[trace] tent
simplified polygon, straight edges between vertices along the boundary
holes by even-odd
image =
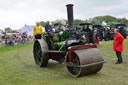
[[[33,31],[34,27],[33,25],[24,25],[20,30],[19,28],[19,32],[24,33],[28,33]]]

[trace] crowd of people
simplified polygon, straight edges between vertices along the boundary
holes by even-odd
[[[29,36],[25,33],[8,33],[4,36],[2,36],[3,44],[5,44],[6,47],[11,46],[17,45],[18,43],[18,45],[23,44],[33,39],[33,38],[30,34]]]

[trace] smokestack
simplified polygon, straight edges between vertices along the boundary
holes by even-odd
[[[67,10],[68,21],[69,29],[72,30],[74,29],[74,23],[73,19],[74,21],[73,14],[73,4],[68,4],[67,6],[66,4]]]

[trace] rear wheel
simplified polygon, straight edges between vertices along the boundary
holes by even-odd
[[[43,67],[47,66],[49,58],[47,54],[48,53],[46,53],[42,51],[43,47],[42,49],[41,46],[39,42],[37,40],[34,44],[34,55],[35,63],[41,67]]]

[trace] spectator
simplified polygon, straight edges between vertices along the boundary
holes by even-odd
[[[5,46],[8,47],[8,36],[6,34],[5,39]]]
[[[104,39],[105,35],[105,30],[104,26],[101,30],[102,39]]]
[[[22,44],[22,38],[20,34],[17,36],[17,40],[18,44]]]
[[[122,55],[123,47],[123,40],[124,40],[123,36],[119,33],[118,29],[116,29],[114,30],[115,34],[115,35],[113,43],[113,48],[116,53],[118,59],[116,63],[116,64],[120,64],[123,63]]]

